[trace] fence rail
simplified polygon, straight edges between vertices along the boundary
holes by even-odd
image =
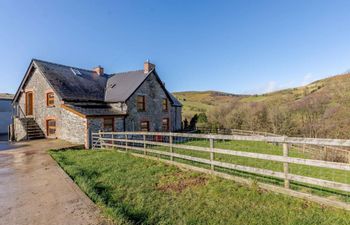
[[[311,167],[316,170],[323,168],[333,170],[335,174],[339,171],[344,171],[350,175],[350,163],[345,163],[294,157],[290,156],[290,150],[292,145],[303,145],[307,144],[314,145],[322,145],[344,147],[350,147],[350,140],[329,139],[298,138],[282,136],[268,136],[236,135],[172,133],[146,132],[101,132],[92,134],[93,149],[116,148],[143,154],[143,155],[154,154],[165,157],[169,160],[180,159],[208,165],[212,171],[221,168],[244,172],[278,179],[284,182],[284,188],[290,188],[291,182],[295,182],[344,192],[350,196],[350,184],[349,180],[342,182],[303,175],[291,173],[290,165],[293,164]],[[226,149],[215,146],[218,141],[248,141],[255,142],[276,143],[280,146],[282,146],[280,155],[267,154],[231,149]],[[249,165],[242,165],[238,163],[223,162],[217,159],[216,155],[225,156],[231,156],[282,163],[282,171],[277,171],[269,169],[256,167]],[[199,152],[208,154],[207,158],[200,157],[177,152],[179,149],[183,151]],[[194,139],[206,141],[207,146],[197,146],[189,142]]]

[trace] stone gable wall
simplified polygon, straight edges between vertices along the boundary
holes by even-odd
[[[34,96],[33,105],[33,117],[41,129],[46,135],[46,119],[50,117],[51,118],[56,118],[56,126],[57,128],[61,127],[61,123],[60,119],[59,119],[61,115],[60,100],[55,93],[54,100],[55,102],[54,107],[47,107],[46,102],[46,93],[49,91],[53,91],[49,84],[40,72],[36,68],[33,73],[29,78],[24,88],[24,92],[19,96],[19,105],[25,114],[25,92],[32,91]]]
[[[61,102],[59,98],[55,92],[54,99],[54,107],[48,107],[46,101],[47,101],[46,96],[47,92],[53,91],[49,84],[41,73],[36,69],[35,69],[33,73],[29,78],[25,86],[24,91],[19,97],[18,102],[24,113],[25,111],[25,92],[32,91],[34,96],[33,105],[33,117],[45,135],[47,134],[46,125],[46,119],[56,119],[56,137],[60,139],[69,141],[73,143],[84,144],[86,136],[86,119],[72,113],[62,108],[61,107]],[[23,137],[24,127],[20,124],[21,120],[15,120],[15,131],[16,141]]]
[[[126,118],[126,131],[139,131],[141,121],[149,121],[150,130],[155,132],[162,131],[162,118],[169,118],[170,122],[170,129],[174,130],[175,114],[176,113],[172,113],[173,107],[171,107],[170,101],[168,98],[168,111],[164,112],[162,109],[162,102],[163,98],[167,98],[166,94],[157,80],[154,74],[151,74],[146,80],[136,91],[128,100],[126,103],[128,107],[128,115]],[[143,113],[137,110],[137,96],[144,95],[145,97],[146,105],[146,109]],[[181,128],[181,121],[180,126]]]

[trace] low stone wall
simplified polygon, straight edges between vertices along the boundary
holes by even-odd
[[[25,127],[22,122],[19,118],[14,118],[14,129],[15,141],[20,141],[27,140],[27,133]]]

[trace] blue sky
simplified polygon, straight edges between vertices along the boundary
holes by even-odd
[[[15,92],[31,59],[36,58],[84,68],[91,68],[97,65],[102,65],[107,73],[139,69],[143,67],[143,62],[148,58],[157,65],[157,70],[170,91],[197,90],[216,90],[234,93],[260,93],[288,87],[298,86],[328,76],[345,72],[350,69],[350,1],[331,0],[255,1],[216,1],[194,0],[190,1],[172,0],[78,1],[62,0],[58,1],[0,0],[0,63],[1,73],[0,92]]]

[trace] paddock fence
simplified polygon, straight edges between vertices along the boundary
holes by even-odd
[[[304,143],[302,144],[293,144],[294,149],[302,153],[308,153],[312,159],[324,160],[329,161],[339,162],[350,163],[350,147],[344,146],[338,146],[313,145]],[[205,134],[212,134],[235,135],[254,136],[277,137],[283,137],[283,135],[279,135],[274,133],[258,131],[246,130],[235,129],[223,128],[217,128],[197,127],[195,132]]]
[[[277,136],[251,135],[237,135],[182,133],[138,132],[98,132],[91,135],[93,149],[112,149],[162,160],[174,164],[187,166],[205,172],[232,178],[239,181],[261,184],[261,187],[297,197],[306,198],[317,202],[350,210],[350,164],[342,160],[338,162],[333,161],[339,156],[317,159],[308,151],[300,151],[301,146],[320,146],[328,148],[350,148],[350,140],[334,139],[323,139]],[[329,154],[338,154],[336,151]]]

